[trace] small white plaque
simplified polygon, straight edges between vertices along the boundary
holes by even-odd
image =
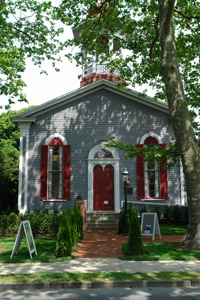
[[[108,204],[108,201],[104,201],[104,204]]]

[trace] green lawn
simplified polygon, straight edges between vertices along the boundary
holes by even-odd
[[[120,257],[120,259],[125,260],[146,261],[171,260],[200,260],[200,251],[196,250],[191,250],[181,249],[173,247],[174,246],[179,244],[175,243],[171,243],[161,242],[159,243],[144,243],[144,244],[146,255],[142,256],[126,256]],[[127,245],[128,244],[122,244],[122,249],[124,253],[126,253]]]
[[[89,273],[42,273],[30,274],[8,275],[0,276],[0,284],[9,283],[14,283],[37,282],[70,282],[74,281],[78,282],[89,281],[117,281],[150,280],[200,280],[200,272],[191,272],[169,272],[147,273],[137,273],[131,274],[124,272],[111,272]]]
[[[35,242],[38,253],[38,255],[33,254],[33,260],[30,259],[28,248],[25,238],[23,238],[22,243],[20,247],[18,255],[14,255],[12,260],[10,260],[10,256],[14,245],[15,239],[14,237],[8,237],[4,238],[0,238],[0,247],[7,250],[0,253],[0,263],[13,263],[18,262],[22,263],[27,262],[50,262],[63,261],[72,259],[72,257],[66,257],[58,258],[54,257],[54,254],[56,242],[56,238],[36,238]],[[171,243],[145,243],[145,250],[147,255],[140,257],[123,257],[120,259],[129,259],[146,261],[149,260],[200,260],[200,251],[178,249],[171,247]],[[160,227],[162,235],[169,234],[184,234],[186,231],[186,226],[165,225],[161,225]],[[125,252],[126,245],[122,245]]]
[[[1,253],[0,254],[0,262],[3,263],[13,263],[20,262],[18,263],[31,262],[48,262],[63,261],[72,259],[72,257],[66,257],[58,258],[54,257],[54,253],[56,244],[56,238],[36,238],[35,240],[36,248],[38,253],[37,257],[34,252],[33,254],[33,258],[31,261],[30,257],[27,244],[25,238],[22,239],[22,241],[21,245],[19,249],[18,255],[14,254],[13,258],[11,260],[10,258],[14,244],[15,240],[15,238],[10,238],[5,237],[7,238],[0,238],[0,248],[3,248],[7,250]]]
[[[183,225],[160,225],[161,236],[162,235],[185,235],[187,230],[187,227]]]

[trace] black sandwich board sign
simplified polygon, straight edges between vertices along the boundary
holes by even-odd
[[[23,236],[24,238],[24,233],[25,235],[29,251],[29,253],[32,260],[32,253],[36,252],[35,253],[37,256],[37,252],[33,236],[30,223],[29,220],[24,220],[26,221],[22,221],[20,224],[17,236],[15,242],[10,259],[12,259],[13,255],[18,252]]]
[[[143,236],[152,236],[152,240],[154,240],[155,236],[155,235],[159,235],[161,240],[161,237],[159,225],[157,214],[158,213],[142,213],[141,226],[141,231]]]

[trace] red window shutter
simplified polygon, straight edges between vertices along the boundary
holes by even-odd
[[[166,168],[165,163],[164,161],[160,161],[160,198],[163,199],[168,199],[168,179],[167,166]],[[166,149],[166,144],[159,144],[159,146],[165,149]]]
[[[70,200],[70,179],[71,159],[71,146],[69,145],[64,145],[63,148],[63,199],[66,200]]]
[[[40,200],[44,200],[47,199],[47,173],[48,155],[48,146],[46,145],[42,145],[41,148],[41,154],[40,171]]]
[[[144,166],[143,159],[142,155],[138,155],[136,158],[136,162],[137,178],[137,199],[144,199],[144,194],[145,196],[144,189]],[[137,144],[136,147],[139,148],[143,148],[143,145],[141,144]]]

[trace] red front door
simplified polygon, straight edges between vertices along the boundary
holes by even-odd
[[[93,174],[94,182],[93,186],[94,198],[94,210],[103,210],[101,211],[110,210],[114,210],[114,170],[113,166],[109,165],[105,166],[104,171],[101,165],[97,165],[94,167]]]

